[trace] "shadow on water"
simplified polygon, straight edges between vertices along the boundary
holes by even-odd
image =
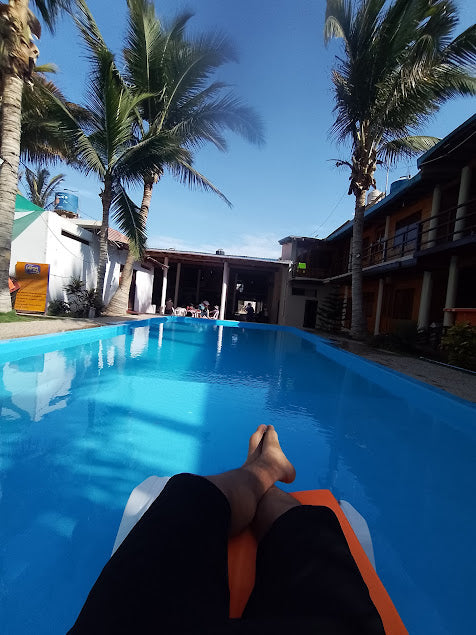
[[[378,570],[412,633],[444,633],[460,622],[472,588],[467,561],[472,547],[469,534],[458,529],[475,521],[469,506],[474,439],[439,417],[437,405],[431,414],[394,389],[387,390],[351,371],[349,367],[317,353],[315,343],[285,331],[221,326],[211,323],[181,321],[134,328],[107,340],[89,341],[78,346],[6,362],[0,377],[0,467],[1,552],[0,621],[3,633],[62,633],[71,625],[92,584],[109,555],[127,497],[134,486],[151,474],[168,475],[179,472],[215,473],[243,463],[248,437],[260,422],[277,426],[283,446],[297,468],[297,481],[286,489],[331,488],[337,497],[349,500],[367,518],[373,535]],[[443,579],[459,577],[450,588],[434,575],[436,560]]]

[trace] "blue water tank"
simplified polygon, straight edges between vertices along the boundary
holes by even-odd
[[[55,192],[55,209],[68,211],[76,214],[78,211],[78,197],[75,195],[68,192]]]
[[[390,194],[394,194],[401,189],[405,187],[408,183],[410,179],[406,177],[405,177],[391,183],[390,188]]]

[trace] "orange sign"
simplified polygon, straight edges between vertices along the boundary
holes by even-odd
[[[20,286],[15,302],[15,310],[38,312],[44,313],[46,309],[46,303],[48,287],[49,271],[49,264],[44,264],[21,262],[17,262],[15,272],[15,276]]]

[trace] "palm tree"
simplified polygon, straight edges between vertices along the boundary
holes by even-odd
[[[188,13],[181,14],[174,20],[169,28],[164,27],[156,16],[153,3],[148,0],[128,0],[129,11],[127,40],[124,55],[126,65],[125,78],[135,91],[150,93],[150,97],[141,102],[140,111],[142,118],[148,126],[145,136],[167,133],[178,145],[191,153],[207,143],[211,143],[224,152],[228,148],[222,132],[231,130],[251,142],[259,144],[263,141],[262,123],[253,110],[242,104],[224,84],[210,79],[216,69],[235,58],[233,48],[222,34],[200,36],[194,39],[185,37],[185,28],[192,15]],[[191,187],[200,187],[213,192],[229,203],[220,191],[201,174],[192,167],[191,157],[186,161],[179,157],[169,161],[164,156],[159,168],[143,175],[143,195],[141,210],[144,226],[147,220],[153,188],[167,169],[176,178]],[[120,285],[107,309],[109,314],[121,314],[126,312],[134,260],[136,255],[132,248],[129,253],[122,275]]]
[[[366,195],[369,189],[375,186],[374,174],[379,160],[389,163],[401,156],[411,156],[427,150],[437,139],[421,136],[411,136],[437,111],[441,104],[456,95],[475,95],[474,63],[476,56],[476,26],[472,26],[453,39],[453,32],[458,22],[457,8],[453,0],[395,0],[390,4],[384,0],[327,0],[324,35],[326,43],[334,37],[343,41],[343,55],[338,57],[332,76],[336,117],[331,131],[339,142],[351,140],[351,161],[338,161],[350,168],[350,184],[348,193],[355,195],[355,211],[352,242],[352,336],[359,339],[365,336],[366,326],[362,305],[362,237]]]
[[[35,172],[29,168],[26,168],[25,175],[26,185],[31,202],[40,207],[45,208],[54,200],[54,190],[64,181],[65,175],[60,173],[49,180],[50,172],[45,168],[40,168]]]
[[[57,106],[63,113],[62,133],[74,143],[77,166],[86,174],[94,174],[100,179],[103,188],[101,194],[103,213],[100,235],[100,247],[97,284],[97,294],[102,299],[107,258],[107,236],[111,209],[122,230],[126,228],[138,255],[143,253],[145,246],[145,231],[140,209],[132,202],[126,193],[123,185],[141,182],[143,174],[154,173],[160,170],[163,162],[190,162],[190,156],[187,150],[180,147],[167,131],[163,131],[139,136],[141,125],[139,110],[142,102],[150,97],[151,93],[133,92],[123,79],[115,63],[114,56],[105,43],[95,21],[84,0],[76,0],[78,9],[75,21],[87,47],[92,68],[89,85],[87,109],[90,117],[80,125],[58,99]]]
[[[25,82],[29,80],[38,55],[38,50],[32,41],[32,35],[40,38],[41,30],[39,21],[29,9],[29,0],[16,0],[0,6],[0,91],[2,108],[0,126],[0,155],[2,162],[0,171],[0,313],[12,310],[8,285],[8,276],[11,246],[11,238],[18,181],[18,171],[20,152],[22,90]],[[52,29],[58,14],[69,6],[71,0],[32,0],[47,26]]]

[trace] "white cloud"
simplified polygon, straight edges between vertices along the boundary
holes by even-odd
[[[278,242],[280,236],[272,233],[264,234],[244,234],[238,235],[226,240],[217,240],[215,243],[185,240],[177,237],[160,235],[150,236],[148,240],[148,245],[153,248],[173,248],[179,251],[192,251],[210,253],[215,253],[217,249],[223,249],[226,255],[237,255],[267,258],[279,258],[281,254],[281,248]]]

